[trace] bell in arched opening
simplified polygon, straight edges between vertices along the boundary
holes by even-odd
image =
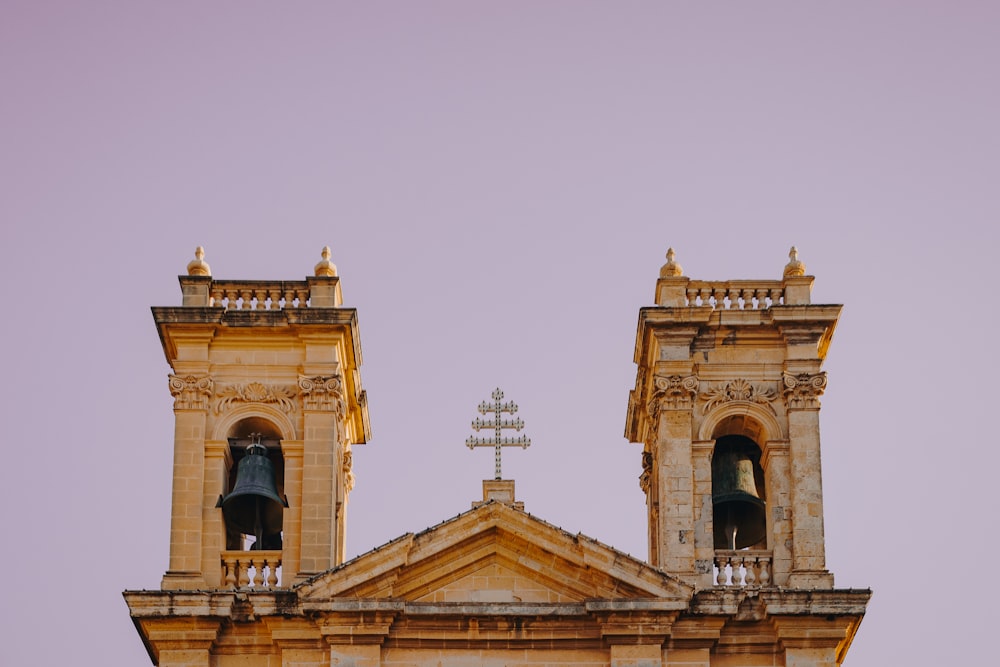
[[[763,471],[759,463],[760,451],[754,441],[742,436],[724,436],[717,440],[712,462],[714,548],[735,550],[754,546],[766,538],[766,516],[763,495]]]
[[[288,506],[287,500],[278,495],[274,466],[269,458],[267,448],[260,443],[260,436],[255,436],[246,450],[246,454],[239,460],[236,478],[232,491],[218,502],[217,506],[222,508],[228,534],[254,535],[255,539],[252,549],[280,550],[282,546],[283,509]]]

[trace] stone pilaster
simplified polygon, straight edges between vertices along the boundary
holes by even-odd
[[[345,549],[344,533],[347,493],[344,466],[345,440],[344,426],[345,406],[342,394],[342,380],[329,366],[337,358],[312,355],[313,367],[309,369],[319,373],[299,376],[299,387],[303,403],[303,422],[304,426],[303,455],[300,578],[324,571],[343,562]],[[311,340],[307,348],[307,362],[311,351],[321,355],[337,349],[330,340]]]
[[[282,442],[282,453],[284,461],[284,491],[289,505],[284,511],[283,521],[284,525],[282,557],[283,572],[286,579],[282,584],[289,585],[300,570],[302,522],[303,510],[302,500],[303,476],[303,460],[304,446],[301,440],[287,440]]]
[[[228,441],[207,441],[205,445],[205,468],[204,491],[202,501],[202,557],[201,570],[204,578],[209,587],[219,587],[223,581],[220,561],[220,553],[226,549],[226,531],[221,508],[216,507],[219,497],[227,492],[227,473],[232,464]]]
[[[793,547],[792,570],[788,584],[795,587],[808,588],[833,588],[833,576],[826,571],[820,448],[819,399],[826,385],[825,374],[817,372],[790,372],[786,370],[783,379],[789,427],[789,477],[793,482],[791,492],[791,518]]]
[[[659,560],[657,564],[661,569],[689,580],[695,572],[694,508],[691,421],[691,413],[689,409],[664,409],[659,412],[656,445],[659,508]]]
[[[207,412],[207,408],[175,408],[175,428],[169,568],[162,581],[163,589],[181,589],[204,588],[206,583],[202,568],[203,518],[205,459],[204,447]]]
[[[788,441],[770,440],[762,447],[761,465],[764,470],[767,516],[768,547],[772,552],[772,580],[775,585],[785,586],[792,568],[792,512],[791,485]]]

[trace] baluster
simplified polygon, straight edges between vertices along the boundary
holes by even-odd
[[[746,573],[745,574],[744,581],[746,586],[753,586],[757,580],[756,572],[757,570],[757,563],[755,558],[751,557],[746,557],[744,561]]]
[[[763,309],[766,307],[764,298],[765,290],[758,289],[754,289],[753,292],[754,305],[754,309]]]
[[[226,588],[231,588],[235,587],[236,583],[235,562],[230,558],[226,558],[224,561],[224,579]]]
[[[697,291],[688,287],[685,292],[686,305],[691,306],[697,305]]]
[[[245,588],[248,583],[248,571],[249,563],[243,559],[239,558],[236,560],[237,572],[237,584],[238,588]]]
[[[759,581],[761,586],[765,587],[769,585],[771,578],[769,567],[769,558],[765,557],[760,557],[760,566]]]
[[[728,562],[728,558],[724,557],[716,557],[716,564],[718,571],[716,584],[721,586],[725,586],[727,581],[726,570],[726,566]]]
[[[255,571],[253,579],[253,584],[255,588],[261,588],[264,579],[263,575],[264,559],[260,558],[256,558],[252,560]]]
[[[240,302],[238,306],[240,310],[249,310],[252,297],[251,296],[252,292],[248,289],[244,289],[239,291]]]
[[[734,309],[740,309],[739,298],[739,290],[734,288],[730,288],[727,290],[727,294],[729,301],[729,308]]]
[[[275,588],[278,582],[277,569],[280,564],[280,561],[272,560],[270,563],[268,576],[267,581],[268,588]]]

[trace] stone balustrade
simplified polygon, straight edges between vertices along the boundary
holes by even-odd
[[[700,281],[692,280],[687,283],[685,295],[688,306],[703,306],[710,305],[718,309],[757,310],[784,303],[785,291],[784,281],[748,280],[714,281]]]
[[[272,589],[278,587],[280,576],[279,572],[281,565],[282,552],[278,550],[264,551],[266,550],[254,551],[231,550],[221,552],[222,576],[225,588],[237,588]]]
[[[229,310],[276,310],[295,307],[307,307],[310,295],[310,286],[307,281],[251,281],[229,280],[227,281],[212,281],[210,289],[210,305],[223,307]]]
[[[767,587],[772,585],[771,568],[772,552],[760,550],[716,550],[715,555],[715,564],[714,573],[716,586],[744,586]]]

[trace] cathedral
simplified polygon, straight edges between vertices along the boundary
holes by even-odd
[[[153,663],[162,667],[431,667],[489,666],[724,667],[751,666],[828,667],[843,663],[872,591],[838,588],[826,567],[820,463],[820,400],[827,383],[822,367],[842,306],[810,303],[813,279],[792,248],[781,279],[705,281],[687,278],[670,249],[655,286],[654,305],[639,310],[634,356],[637,380],[628,397],[624,436],[643,452],[636,472],[646,499],[649,551],[645,562],[583,535],[569,533],[523,511],[512,480],[501,479],[499,458],[502,445],[527,446],[525,437],[503,437],[502,428],[520,428],[500,390],[479,408],[489,419],[476,421],[491,437],[471,438],[467,445],[496,447],[496,479],[483,481],[483,499],[451,520],[407,534],[351,560],[344,559],[348,499],[353,486],[352,449],[370,438],[367,402],[361,379],[361,343],[356,310],[343,307],[339,278],[326,247],[311,277],[293,281],[216,280],[200,247],[180,279],[181,305],[151,309],[168,364],[175,419],[169,562],[159,590],[123,592],[133,621]]]

